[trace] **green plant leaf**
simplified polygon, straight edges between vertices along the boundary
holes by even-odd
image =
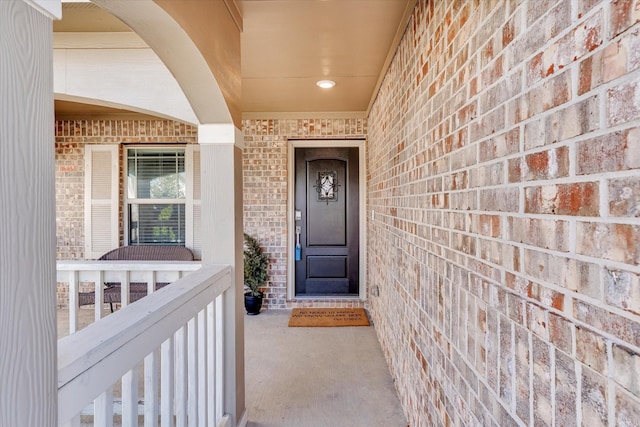
[[[254,237],[244,232],[244,249],[243,253],[244,263],[244,283],[251,291],[252,295],[257,296],[263,295],[260,288],[265,286],[268,279],[268,272],[269,258],[263,251],[258,240]]]

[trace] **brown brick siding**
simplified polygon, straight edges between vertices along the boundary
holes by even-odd
[[[56,135],[55,150],[56,174],[56,213],[57,259],[80,260],[84,255],[84,142],[64,141]]]
[[[346,299],[286,301],[288,247],[287,212],[288,182],[287,159],[290,139],[320,140],[325,139],[364,139],[367,131],[365,119],[309,119],[244,120],[243,125],[245,147],[243,155],[244,203],[244,227],[246,232],[255,236],[259,240],[270,257],[269,278],[265,294],[264,306],[268,308],[319,307],[343,307],[364,306],[359,300]]]
[[[512,425],[637,425],[640,413],[640,290],[640,141],[640,20],[638,0],[597,1],[487,0],[451,1],[419,0],[403,39],[383,83],[368,120],[367,170],[368,222],[368,286],[380,295],[369,294],[367,302],[411,426]]]

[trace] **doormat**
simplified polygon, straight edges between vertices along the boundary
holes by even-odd
[[[369,326],[370,324],[366,313],[363,308],[294,308],[291,313],[288,325],[290,327],[328,327],[351,326]]]

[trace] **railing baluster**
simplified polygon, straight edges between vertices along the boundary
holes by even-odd
[[[122,378],[122,423],[123,427],[138,427],[138,368],[136,367],[126,373]]]
[[[187,427],[187,407],[186,403],[188,398],[187,385],[187,373],[188,369],[187,364],[187,344],[186,327],[182,326],[175,334],[175,372],[176,380],[175,405],[176,427]]]
[[[104,270],[100,270],[94,273],[94,277],[95,299],[95,320],[97,321],[104,317],[104,294],[103,290],[104,286]]]
[[[110,386],[104,393],[94,400],[94,427],[113,427],[113,392]]]
[[[125,270],[121,283],[121,307],[129,306],[130,301],[130,272]]]
[[[145,280],[147,284],[147,294],[150,294],[156,291],[156,276],[155,271],[150,271],[145,273]]]
[[[171,337],[163,343],[161,347],[161,427],[171,427],[175,424],[173,422],[174,388],[174,338]]]
[[[197,335],[198,343],[198,408],[199,412],[198,417],[200,427],[207,427],[207,381],[208,377],[207,370],[207,347],[206,343],[207,333],[206,308],[198,313],[197,321],[198,323],[198,333]]]
[[[157,373],[158,359],[156,350],[145,357],[144,362],[144,427],[157,427],[158,421],[158,380]]]
[[[68,303],[69,313],[69,333],[74,333],[78,330],[79,322],[79,277],[79,273],[77,270],[69,271],[69,299]]]
[[[219,295],[215,300],[215,318],[216,322],[215,341],[216,351],[215,355],[216,359],[216,367],[215,371],[216,383],[216,416],[222,418],[224,413],[223,406],[224,373],[223,356],[224,352],[223,339],[224,341],[223,306],[223,295]]]
[[[216,329],[214,302],[208,304],[206,310],[207,332],[206,344],[207,346],[207,396],[206,405],[208,413],[208,427],[215,427],[217,419],[216,406],[216,362],[215,358],[216,344],[215,327]]]
[[[189,320],[187,329],[188,333],[188,412],[189,426],[198,426],[198,385],[199,381],[198,368],[198,336],[197,332],[198,329],[197,316]]]

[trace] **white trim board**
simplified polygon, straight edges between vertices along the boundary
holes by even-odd
[[[288,249],[294,248],[295,242],[295,223],[294,219],[295,201],[295,148],[358,147],[359,161],[359,253],[359,300],[366,301],[366,273],[367,269],[366,246],[366,139],[340,140],[302,140],[290,139],[288,143],[287,164],[288,187],[287,192],[287,235]],[[295,254],[293,250],[289,250],[287,257],[287,293],[286,298],[289,302],[295,298]],[[323,299],[322,296],[316,299]]]

